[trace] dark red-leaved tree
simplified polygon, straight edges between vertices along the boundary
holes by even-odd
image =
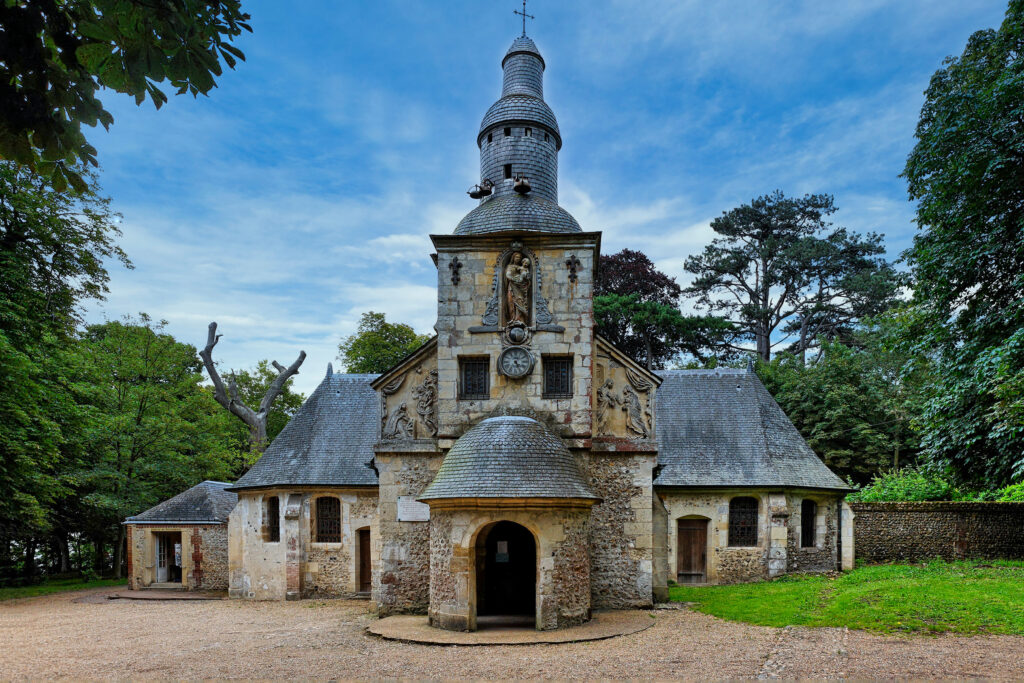
[[[722,319],[712,316],[683,316],[678,308],[682,290],[675,279],[656,269],[652,261],[642,252],[625,249],[615,254],[602,255],[595,289],[594,308],[597,332],[621,350],[651,369],[661,368],[665,362],[682,354],[688,354],[702,360],[706,359],[710,348],[721,346],[722,338],[731,334],[732,326]]]

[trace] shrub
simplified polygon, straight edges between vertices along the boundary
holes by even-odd
[[[1024,481],[1010,485],[997,492],[1000,494],[997,500],[1001,502],[1024,502]]]
[[[854,502],[909,501],[935,501],[950,500],[955,493],[951,484],[939,476],[912,469],[904,469],[884,472],[874,477],[871,483],[862,489],[848,496],[847,500]]]

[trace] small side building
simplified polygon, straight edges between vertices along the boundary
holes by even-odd
[[[199,484],[139,514],[125,520],[127,535],[127,560],[130,589],[157,588],[189,590],[228,590],[228,518],[237,501],[237,495],[227,490],[229,482],[204,481]]]

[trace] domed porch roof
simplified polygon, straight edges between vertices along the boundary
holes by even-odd
[[[422,501],[467,498],[565,498],[599,500],[581,474],[572,455],[558,437],[533,418],[508,416],[485,419],[461,436],[448,452],[435,478],[418,499]]]

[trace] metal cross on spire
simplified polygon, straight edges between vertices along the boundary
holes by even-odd
[[[535,19],[535,16],[526,13],[526,0],[522,0],[522,4],[523,8],[521,12],[515,9],[513,13],[522,17],[523,30],[522,34],[525,38],[526,34],[526,18]]]

